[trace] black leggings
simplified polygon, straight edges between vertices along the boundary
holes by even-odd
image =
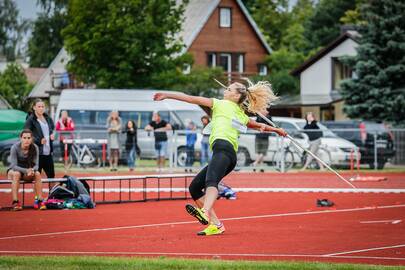
[[[39,155],[39,168],[38,170],[41,174],[42,170],[44,170],[48,178],[53,178],[55,177],[54,164],[52,154],[50,155]]]
[[[205,193],[205,189],[208,187],[214,187],[218,189],[218,185],[221,180],[235,168],[237,159],[236,154],[231,143],[225,140],[217,139],[213,145],[213,155],[211,160],[208,165],[203,168],[197,175],[190,184],[189,189],[191,195],[194,200],[198,200],[199,198],[203,197]]]

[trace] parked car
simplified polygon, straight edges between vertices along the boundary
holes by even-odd
[[[256,159],[257,155],[255,147],[255,135],[259,132],[254,130],[249,129],[247,134],[240,134],[239,143],[239,147],[237,155],[237,166],[240,167],[244,166],[248,166]],[[269,145],[266,156],[264,158],[264,162],[270,164],[274,164],[275,160],[280,158],[281,149],[285,148],[291,145],[291,141],[287,138],[283,138],[279,136],[274,133],[269,133]],[[290,132],[290,135],[303,146],[307,148],[309,147],[309,143],[308,136],[299,132]],[[301,163],[301,154],[298,152],[294,152],[293,156],[289,162],[297,163]],[[273,121],[279,120],[282,118],[276,117],[272,117]]]
[[[346,167],[350,166],[351,154],[352,151],[357,151],[357,146],[349,141],[339,137],[326,127],[318,122],[318,125],[323,135],[320,139],[321,143],[320,147],[321,149],[318,154],[321,159],[330,165],[338,167]],[[303,133],[304,126],[306,125],[306,120],[298,118],[278,117],[272,117],[275,124],[286,130],[288,133],[293,135],[299,133]]]
[[[330,165],[341,167],[350,167],[351,151],[357,151],[357,146],[349,141],[339,137],[323,125],[318,123],[319,126],[323,133],[323,137],[321,139],[321,150],[319,150],[318,157]],[[285,117],[272,117],[273,122],[280,127],[286,130],[288,133],[292,137],[305,148],[309,148],[309,137],[302,131],[306,123],[305,119]],[[251,132],[250,134],[241,134],[239,142],[238,161],[238,166],[248,165],[256,158],[255,147],[255,133]],[[265,162],[274,164],[277,159],[280,159],[281,152],[281,138],[272,132],[269,138],[269,146],[267,154],[264,159]],[[290,147],[292,142],[287,138],[283,138],[283,148],[289,147],[295,149],[292,159],[285,162],[293,162],[294,164],[298,164],[302,162],[302,151],[294,146]]]
[[[9,160],[11,146],[19,140],[18,138],[11,138],[13,139],[9,139],[1,141],[0,142],[0,157],[3,164],[6,168],[10,163],[10,158]]]
[[[326,121],[322,123],[329,128],[340,137],[350,141],[359,147],[361,155],[361,164],[368,164],[372,170],[375,166],[374,159],[375,161],[375,149],[377,149],[377,169],[383,169],[387,161],[391,158],[395,156],[395,152],[393,135],[385,124],[380,123],[356,120],[349,120],[345,121]]]

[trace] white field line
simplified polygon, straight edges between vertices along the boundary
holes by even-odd
[[[399,219],[400,220],[384,220],[368,221],[360,221],[361,224],[366,224],[381,223],[385,223],[398,224],[403,221]]]
[[[1,237],[0,236],[0,240],[14,239],[36,237],[47,236],[62,235],[79,233],[92,232],[107,231],[120,230],[142,228],[150,227],[167,226],[177,225],[192,224],[198,221],[181,221],[179,222],[172,222],[164,223],[148,224],[138,225],[124,226],[104,228],[99,228],[79,230],[65,231],[45,233],[32,234]],[[348,212],[363,211],[380,209],[397,208],[405,207],[405,203],[401,205],[392,205],[373,207],[353,208],[334,210],[326,210],[312,211],[298,212],[264,215],[250,216],[227,218],[223,218],[224,221],[241,220],[253,219],[268,218],[278,217],[293,216],[310,215],[332,213]]]
[[[255,188],[233,188],[234,191],[239,192],[293,192],[316,193],[405,193],[405,189],[397,189],[363,188],[352,189],[350,188]],[[91,192],[102,193],[104,189],[105,193],[131,192],[142,192],[145,190],[142,188],[126,188],[100,188],[90,189]],[[185,192],[189,190],[185,188],[146,188],[146,192]],[[0,193],[11,193],[11,188],[4,188],[0,189]],[[34,189],[30,188],[26,188],[25,191],[27,193],[32,193]],[[49,190],[44,188],[42,192],[48,192]]]
[[[335,256],[348,254],[355,253],[365,252],[379,250],[390,249],[394,248],[405,247],[405,244],[399,244],[401,245],[396,245],[380,247],[372,248],[365,249],[355,250],[348,251],[335,253],[327,254],[324,256]]]
[[[346,259],[362,259],[385,260],[405,260],[405,258],[388,257],[368,256],[331,256],[311,254],[266,254],[260,253],[256,254],[254,253],[250,254],[246,253],[197,253],[187,252],[183,253],[179,252],[138,252],[116,251],[34,251],[30,250],[28,251],[20,250],[16,251],[10,250],[0,250],[0,254],[48,254],[71,255],[129,255],[152,256],[177,256],[220,257],[292,257],[315,258],[323,258]]]

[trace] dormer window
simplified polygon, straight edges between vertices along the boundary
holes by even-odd
[[[227,7],[220,7],[219,10],[219,27],[224,28],[231,28],[232,26],[232,13],[231,8]]]
[[[353,77],[353,73],[351,68],[339,61],[338,58],[333,57],[332,60],[332,90],[340,90],[340,85],[343,80],[352,78]]]

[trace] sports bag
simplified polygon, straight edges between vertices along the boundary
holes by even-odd
[[[75,198],[75,193],[71,190],[70,190],[64,185],[55,185],[50,191],[48,198],[51,199],[59,199],[64,200],[68,199]]]

